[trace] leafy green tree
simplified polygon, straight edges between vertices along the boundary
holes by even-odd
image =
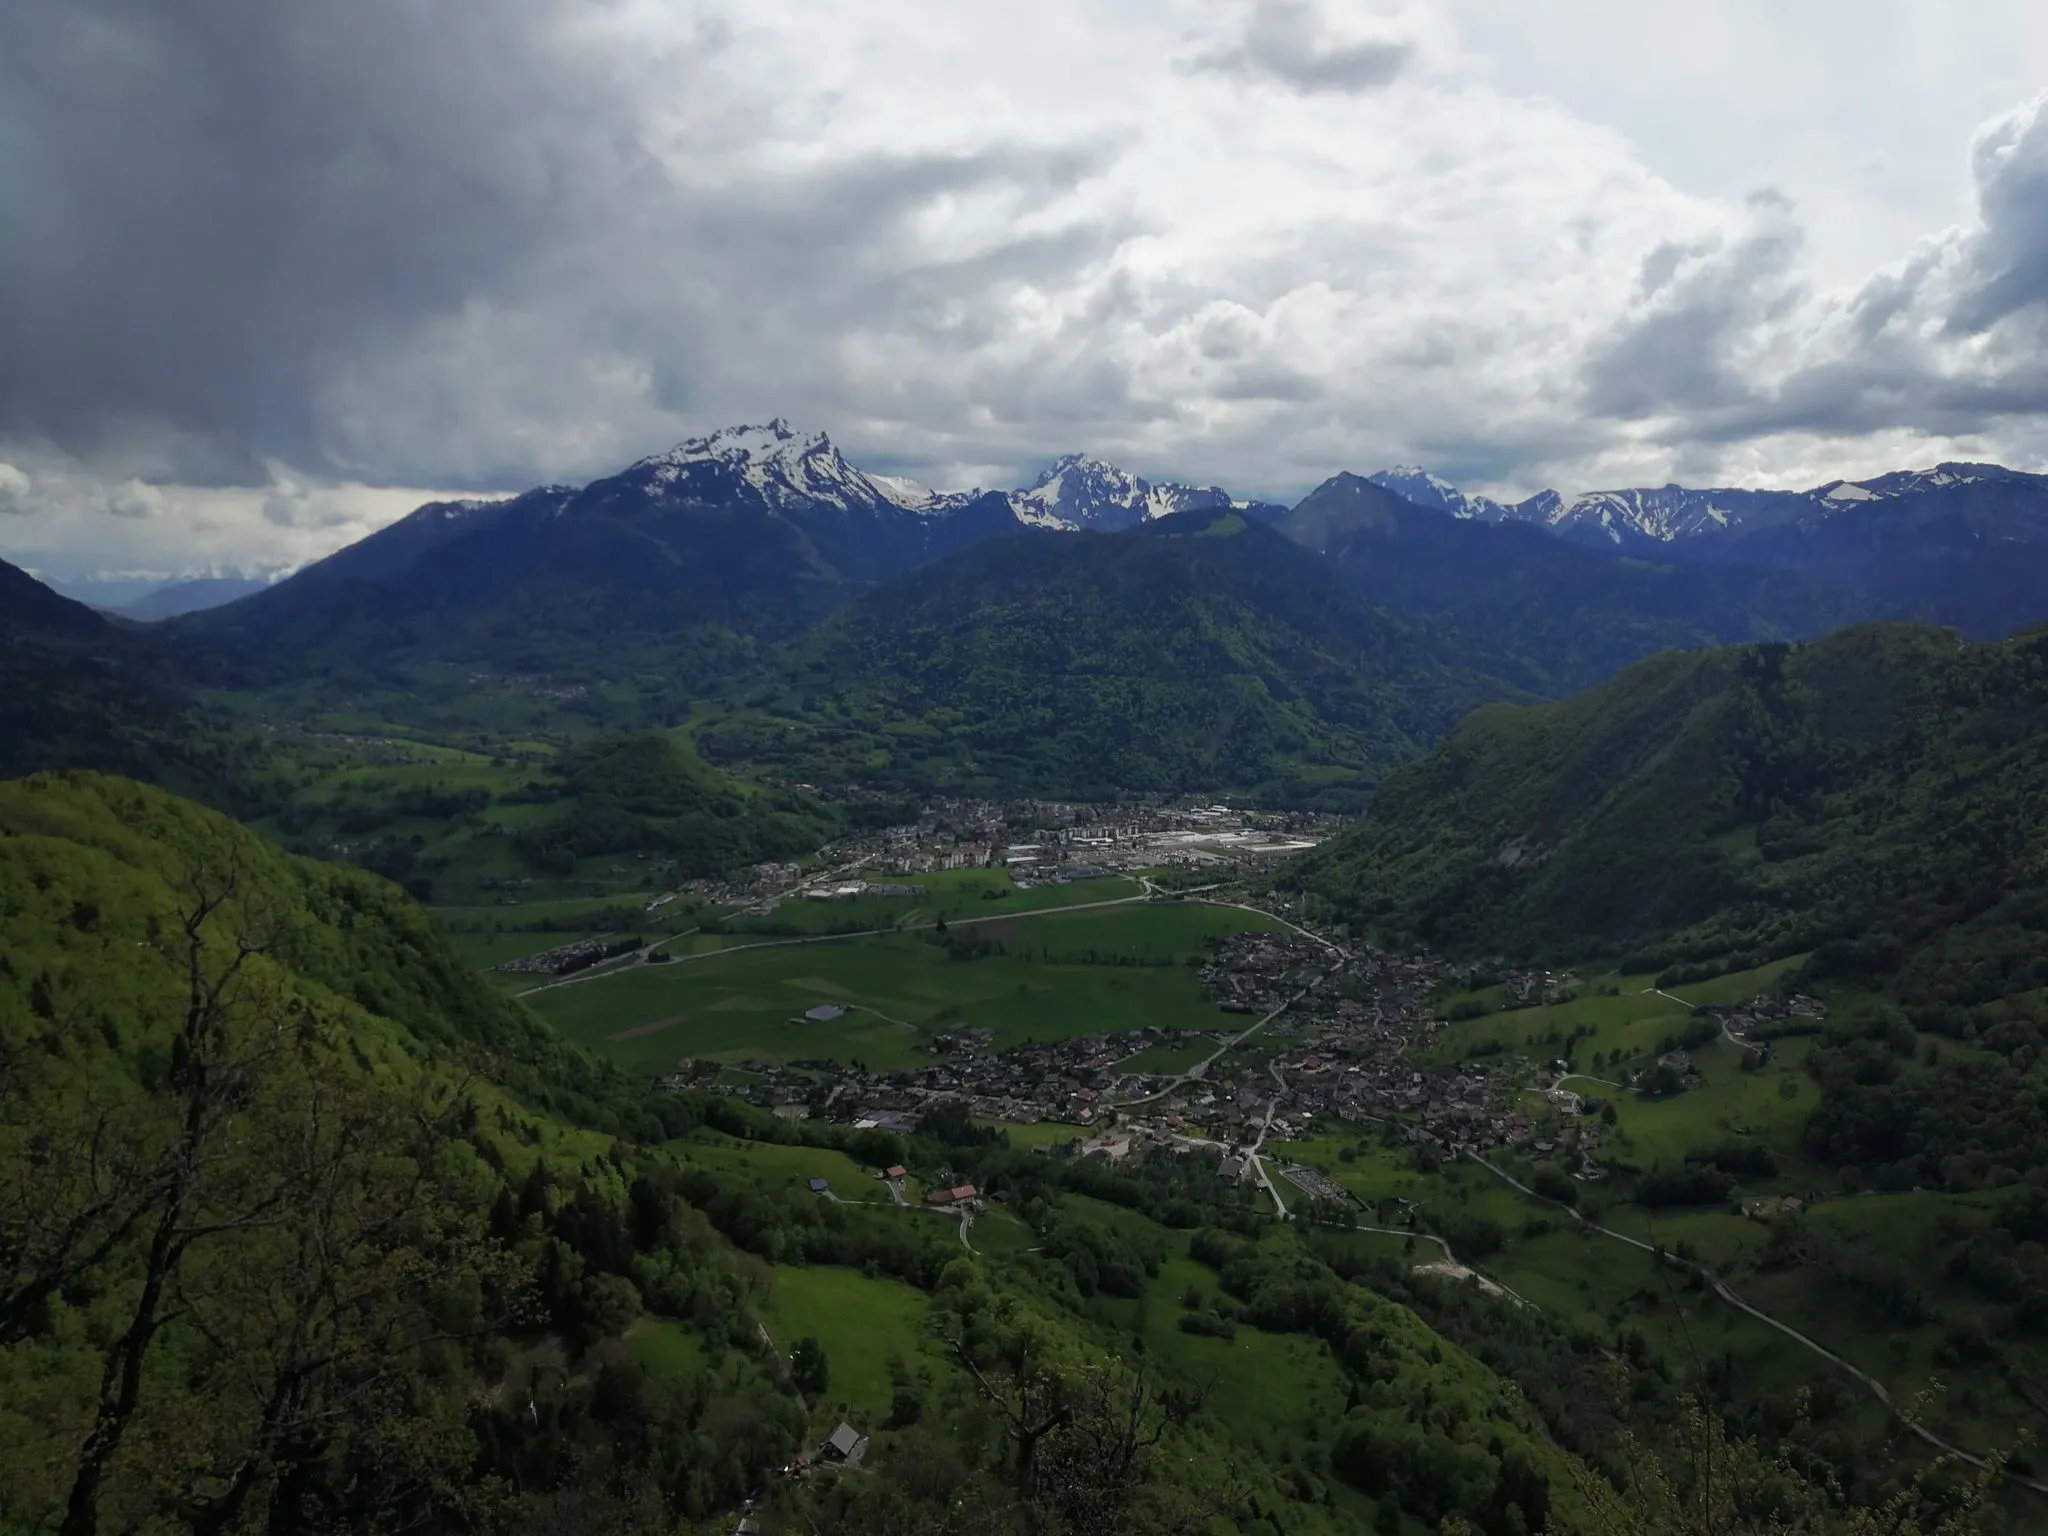
[[[798,1339],[792,1349],[790,1359],[791,1380],[798,1389],[813,1398],[822,1396],[829,1386],[830,1368],[828,1356],[821,1342],[814,1335]]]

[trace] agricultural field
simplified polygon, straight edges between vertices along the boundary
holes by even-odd
[[[1624,1066],[1641,1066],[1656,1055],[1662,1038],[1680,1028],[1698,1006],[1744,1001],[1764,991],[1806,958],[1801,954],[1762,967],[1659,991],[1654,976],[1610,973],[1587,978],[1572,1001],[1530,1008],[1503,1009],[1500,987],[1443,997],[1438,1006],[1450,1011],[1465,1002],[1495,1010],[1456,1022],[1439,1032],[1419,1060],[1427,1064],[1452,1064],[1492,1052],[1529,1054],[1543,1060],[1559,1054],[1553,1047],[1582,1031],[1573,1059],[1584,1069],[1594,1053],[1611,1058],[1619,1051]]]
[[[976,1252],[985,1256],[1000,1258],[1026,1251],[1037,1245],[1037,1236],[1023,1220],[1006,1210],[996,1206],[973,1222],[969,1240]]]
[[[1006,871],[977,869],[906,876],[848,876],[878,884],[917,886],[923,894],[915,898],[862,896],[840,899],[785,898],[766,913],[750,912],[733,916],[722,925],[728,932],[779,935],[847,933],[887,928],[920,928],[941,921],[951,924],[1003,918],[1014,914],[1141,897],[1143,889],[1136,880],[1115,878],[1017,890]]]
[[[1002,1121],[979,1122],[1004,1130],[1010,1146],[1025,1149],[1047,1147],[1058,1148],[1083,1137],[1086,1133],[1076,1126],[1058,1121],[1042,1121],[1026,1124]]]
[[[1217,1041],[1202,1041],[1190,1045],[1150,1047],[1124,1059],[1118,1064],[1119,1070],[1167,1075],[1183,1073],[1213,1055],[1218,1048]]]
[[[1264,925],[1267,920],[1234,908],[1123,906],[975,925],[975,933],[1002,950],[964,959],[930,936],[886,935],[810,943],[765,943],[697,955],[662,966],[636,965],[610,975],[539,992],[528,1000],[566,1034],[636,1073],[668,1070],[681,1058],[788,1061],[829,1058],[884,1069],[918,1065],[931,1032],[959,1025],[992,1027],[997,1046],[1148,1027],[1213,1031],[1231,1021],[1205,997],[1187,959],[1200,955],[1206,938]],[[831,1021],[806,1021],[805,1011],[827,1003],[845,1010]]]
[[[701,1130],[688,1141],[673,1144],[686,1158],[721,1172],[740,1174],[765,1187],[791,1186],[806,1187],[811,1179],[821,1177],[829,1180],[833,1194],[843,1202],[893,1204],[871,1168],[864,1167],[846,1154],[832,1149],[737,1140]]]
[[[1344,1375],[1320,1342],[1306,1337],[1271,1333],[1241,1324],[1229,1340],[1196,1335],[1181,1330],[1182,1297],[1192,1289],[1207,1299],[1217,1295],[1217,1275],[1186,1255],[1186,1239],[1173,1235],[1176,1255],[1166,1259],[1140,1302],[1119,1304],[1146,1354],[1206,1388],[1205,1406],[1240,1440],[1256,1446],[1276,1463],[1291,1460],[1305,1447],[1320,1443],[1342,1422],[1347,1404]],[[1338,1513],[1348,1517],[1351,1528],[1367,1529],[1374,1510],[1373,1502],[1334,1477],[1325,1485]],[[1321,1522],[1321,1511],[1304,1509],[1305,1521]],[[1320,1523],[1305,1523],[1300,1529],[1314,1532]]]

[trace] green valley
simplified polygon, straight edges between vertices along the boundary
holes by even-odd
[[[1521,1508],[1576,1530],[1580,1472],[1480,1364],[1401,1308],[1348,1289],[1286,1231],[1266,1233],[1204,1166],[1168,1158],[1118,1173],[992,1145],[779,1121],[699,1093],[648,1095],[462,969],[418,908],[373,875],[284,856],[216,815],[123,780],[74,775],[26,780],[0,790],[0,1019],[7,1111],[0,1167],[0,1366],[8,1383],[0,1510],[15,1525],[376,1523],[397,1509],[424,1525],[520,1529],[573,1512],[622,1530],[715,1519],[747,1497],[770,1522],[849,1532],[903,1530],[964,1498],[989,1532],[1109,1510],[1118,1530],[1175,1530],[1191,1518],[1304,1531],[1355,1529],[1399,1496],[1418,1517],[1460,1510],[1491,1531]],[[1161,1337],[1118,1301],[1193,1273],[1176,1251],[1208,1267],[1240,1316],[1237,1349],[1369,1351],[1377,1385],[1361,1392],[1337,1365],[1264,1399],[1283,1421],[1328,1426],[1277,1465],[1240,1436],[1195,1331]],[[1216,926],[1172,906],[1042,916],[1049,970],[1088,952],[1166,966]],[[896,1204],[875,1175],[902,1160],[920,1189],[965,1177],[1001,1201],[972,1223]],[[844,1418],[854,1421],[868,1477],[791,1472]],[[1386,1483],[1371,1459],[1406,1433],[1444,1463]],[[1020,1453],[1003,1415],[1063,1405]],[[1417,1393],[1445,1410],[1434,1429],[1398,1428]],[[1294,1299],[1308,1277],[1337,1312],[1312,1314]]]

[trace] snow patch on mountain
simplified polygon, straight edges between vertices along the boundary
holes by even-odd
[[[691,485],[704,469],[716,467],[732,474],[770,505],[781,508],[797,504],[833,506],[849,512],[889,507],[926,512],[934,500],[930,492],[910,481],[897,482],[891,489],[849,463],[823,432],[802,434],[779,416],[764,424],[723,428],[636,463],[627,472],[660,492]],[[908,497],[923,493],[915,506]]]
[[[1156,483],[1083,454],[1068,454],[1057,460],[1028,487],[1009,495],[1018,520],[1036,526],[1096,531],[1114,531],[1134,527],[1146,521],[1184,511],[1229,506],[1232,498],[1218,487],[1194,487],[1168,482]]]
[[[1460,519],[1496,522],[1515,516],[1514,508],[1488,497],[1469,495],[1450,482],[1420,466],[1402,465],[1368,475],[1367,480],[1414,503],[1442,511]]]

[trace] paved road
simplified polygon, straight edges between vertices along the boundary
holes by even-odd
[[[1690,1263],[1665,1251],[1662,1262],[1673,1268],[1699,1274],[1723,1302],[1782,1334],[1844,1371],[1866,1387],[1899,1422],[1928,1446],[1981,1470],[1987,1465],[1985,1458],[1950,1444],[1907,1414],[1881,1382],[1799,1331],[1761,1311],[1738,1296],[1708,1266]],[[1562,1210],[1584,1227],[1651,1255],[1659,1252],[1653,1245],[1590,1220],[1571,1207],[1542,1196],[1476,1153],[1467,1153],[1473,1160],[1530,1198]],[[2037,1493],[2048,1494],[2048,1484],[2008,1470],[2002,1473],[2007,1481]]]
[[[1272,1122],[1279,1100],[1279,1093],[1270,1102],[1258,1135],[1246,1153],[1257,1183],[1267,1191],[1274,1203],[1278,1219],[1284,1221],[1290,1219],[1286,1206],[1259,1153]],[[1283,1094],[1287,1088],[1276,1063],[1271,1065],[1272,1074]]]
[[[1584,1080],[1619,1089],[1625,1089],[1627,1085],[1596,1077],[1589,1074],[1569,1073],[1554,1080],[1554,1086],[1561,1086],[1566,1082],[1573,1080]]]
[[[1115,1108],[1124,1109],[1151,1102],[1170,1094],[1189,1082],[1201,1079],[1209,1066],[1229,1051],[1236,1048],[1296,1003],[1329,973],[1323,973],[1245,1029],[1221,1045],[1211,1054],[1185,1071],[1166,1080],[1165,1085],[1155,1093],[1134,1099],[1116,1101]]]

